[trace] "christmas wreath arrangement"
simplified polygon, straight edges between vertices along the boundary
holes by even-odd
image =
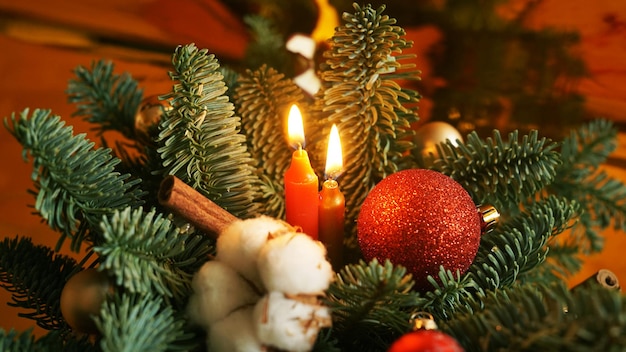
[[[267,63],[240,72],[221,65],[214,55],[191,44],[179,46],[172,55],[172,90],[157,97],[145,97],[132,75],[115,73],[113,62],[100,61],[77,69],[67,91],[79,115],[105,131],[119,130],[130,142],[97,147],[49,110],[28,109],[5,118],[5,126],[24,148],[24,158],[32,162],[36,211],[59,236],[59,246],[67,240],[75,251],[85,250],[85,260],[78,262],[20,236],[0,242],[0,280],[13,294],[11,301],[50,333],[36,339],[30,332],[0,331],[0,346],[6,351],[49,350],[159,351],[164,350],[259,351],[335,351],[500,350],[620,350],[626,346],[626,305],[616,277],[607,270],[571,289],[563,281],[580,267],[576,254],[601,249],[601,230],[609,226],[626,229],[626,187],[597,169],[615,147],[616,128],[608,121],[598,120],[584,124],[557,143],[533,130],[525,134],[515,131],[503,137],[497,129],[486,139],[474,131],[464,136],[447,124],[430,123],[415,131],[420,94],[409,85],[420,77],[405,50],[411,47],[402,28],[380,8],[354,5],[325,47],[320,64],[306,74],[315,82],[312,92]],[[300,133],[288,138],[285,125],[290,110],[300,110]],[[330,154],[328,144],[339,145],[339,164],[323,167]],[[257,17],[256,31],[272,27]]]

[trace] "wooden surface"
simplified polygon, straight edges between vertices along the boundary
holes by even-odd
[[[580,35],[580,42],[579,53],[584,60],[589,71],[589,76],[580,83],[578,90],[585,96],[587,108],[598,116],[603,116],[621,123],[626,122],[626,85],[622,82],[626,81],[626,1],[599,0],[594,2],[579,0],[551,0],[545,1],[523,0],[515,0],[510,3],[521,3],[532,2],[536,4],[525,24],[531,28],[544,28],[549,27],[577,31]]]
[[[212,0],[201,1],[183,0],[178,1],[152,0],[127,1],[65,0],[51,2],[42,0],[16,1],[0,0],[0,111],[2,119],[25,108],[49,108],[73,125],[76,133],[85,132],[93,138],[88,125],[69,116],[75,108],[66,102],[65,90],[74,68],[102,58],[114,60],[118,73],[128,71],[139,81],[146,95],[161,94],[172,89],[167,74],[170,55],[176,45],[194,42],[200,47],[208,48],[220,57],[233,60],[241,57],[248,39],[242,23],[217,2]],[[622,83],[626,75],[626,2],[606,1],[589,2],[580,0],[564,1],[551,0],[537,2],[538,8],[529,21],[530,26],[557,25],[563,27],[580,29],[583,41],[580,49],[593,75],[578,88],[586,94],[589,108],[598,114],[618,122],[626,122],[626,86]],[[26,192],[32,185],[30,178],[32,164],[24,162],[21,157],[21,147],[2,126],[0,130],[0,195],[0,237],[29,236],[37,243],[54,246],[58,237],[32,213],[33,197]],[[621,252],[626,244],[626,235],[607,230],[605,252],[588,258],[582,272],[571,281],[578,282],[602,268],[611,269],[626,283],[626,263]],[[5,307],[10,295],[0,289],[0,327],[22,329],[32,325],[31,321],[17,318],[17,310]],[[604,167],[613,176],[626,181],[622,160],[626,160],[626,137],[620,133],[620,148],[614,155],[615,165]],[[415,49],[418,53],[436,39],[437,33],[430,29],[415,29],[409,31],[417,45]],[[429,70],[421,55],[417,65],[424,70],[424,80],[428,80]],[[65,247],[62,253],[72,255]],[[515,0],[512,5],[526,2]],[[507,11],[515,11],[517,7],[513,6]]]

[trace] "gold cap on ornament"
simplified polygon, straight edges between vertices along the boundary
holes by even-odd
[[[482,205],[477,208],[481,216],[481,229],[483,234],[492,231],[495,227],[499,221],[500,214],[493,205]]]
[[[411,320],[413,325],[412,328],[413,331],[422,330],[437,330],[438,328],[433,316],[429,313],[425,312],[418,312],[411,315]]]

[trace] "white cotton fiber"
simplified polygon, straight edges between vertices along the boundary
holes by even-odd
[[[258,259],[258,266],[262,281],[267,291],[278,291],[288,294],[323,294],[335,276],[330,263],[326,259],[326,249],[321,242],[313,240],[305,234],[292,232],[288,234],[272,239],[261,249]]]
[[[194,276],[192,282],[192,286],[193,292],[188,305],[187,311],[192,321],[206,328],[211,324],[222,319],[233,311],[245,305],[255,304],[260,297],[248,282],[244,279],[233,269],[223,263],[216,261],[207,261]]]
[[[226,228],[219,236],[217,242],[217,252],[216,259],[230,266],[236,270],[246,278],[255,284],[258,288],[262,287],[256,262],[256,259],[260,250],[270,238],[280,236],[289,231],[288,225],[283,222],[267,216],[260,216],[260,217],[244,220],[236,221]]]

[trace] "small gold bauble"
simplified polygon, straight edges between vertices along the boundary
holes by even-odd
[[[423,158],[428,157],[431,153],[438,158],[438,154],[436,146],[441,143],[450,140],[455,146],[457,139],[463,141],[462,135],[460,133],[455,127],[445,122],[439,121],[433,121],[425,124],[416,130],[415,139],[415,151]]]
[[[168,101],[161,100],[155,95],[144,98],[140,105],[135,116],[135,132],[137,136],[141,141],[151,143],[150,130],[156,127],[167,110],[171,108]]]
[[[67,282],[62,290],[60,302],[61,313],[68,324],[73,329],[79,332],[90,334],[95,334],[99,332],[92,318],[93,315],[98,315],[103,302],[108,294],[113,294],[113,287],[106,273],[91,268],[82,271],[72,276]]]

